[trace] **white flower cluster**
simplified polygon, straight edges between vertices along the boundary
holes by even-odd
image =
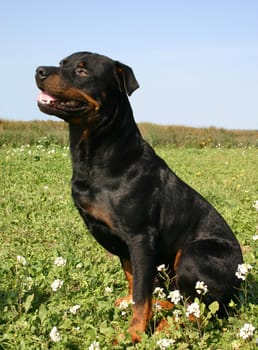
[[[51,285],[52,291],[56,292],[57,290],[61,288],[64,282],[64,281],[60,279],[56,279],[56,281],[55,279]]]
[[[239,264],[237,270],[235,274],[239,279],[245,280],[248,273],[252,268],[253,267],[249,264],[242,263],[244,264]]]
[[[54,327],[53,327],[50,333],[50,338],[53,342],[57,342],[61,341],[61,336],[56,326]]]
[[[19,263],[24,266],[26,266],[27,262],[25,258],[26,257],[20,256],[22,255],[17,255],[17,259],[18,263]]]
[[[64,281],[60,279],[57,279],[52,282],[51,287],[52,291],[55,292],[63,286]],[[54,262],[54,265],[58,267],[62,267],[66,265],[66,259],[61,256],[60,256],[56,258]]]
[[[124,300],[126,299],[122,300],[119,304],[118,308],[122,310],[121,313],[122,316],[126,316],[127,314],[127,312],[125,310],[129,307],[130,303],[132,306],[134,303],[135,302],[131,299],[132,300]]]
[[[175,343],[175,340],[171,339],[164,338],[159,340],[158,339],[157,343],[156,343],[160,350],[163,350],[168,348]]]
[[[123,299],[119,305],[119,308],[122,309],[126,309],[130,306],[129,305],[128,301],[124,300]]]
[[[255,329],[255,328],[252,324],[248,323],[245,323],[243,327],[240,329],[239,336],[244,339],[247,339],[252,337],[254,333]]]
[[[201,312],[199,303],[195,302],[192,302],[194,303],[188,305],[186,309],[186,317],[193,316],[197,318],[201,318],[200,317]],[[167,297],[175,305],[179,303],[183,298],[179,290],[174,290],[170,292],[169,293]],[[206,284],[202,281],[197,281],[195,287],[197,293],[200,294],[204,295],[208,292],[208,288]],[[164,288],[156,287],[154,291],[154,295],[155,294],[160,298],[165,298],[166,296],[163,289]],[[177,318],[181,317],[178,313]]]
[[[89,346],[88,350],[100,350],[100,347],[99,342],[95,341]]]
[[[57,257],[54,262],[54,266],[55,265],[59,267],[65,266],[66,262],[66,259],[60,256],[61,257]]]
[[[162,264],[158,266],[157,269],[159,272],[162,272],[166,270],[165,265],[166,264]]]
[[[173,290],[175,291],[171,291],[168,296],[167,298],[170,299],[173,304],[177,305],[183,297],[181,296],[183,295],[181,295],[179,290]]]
[[[208,288],[206,284],[202,281],[197,281],[195,287],[197,293],[200,294],[204,295],[208,292]]]
[[[176,305],[177,304],[183,299],[183,296],[181,295],[179,290],[174,290],[170,292],[169,293],[167,297],[167,298],[171,300],[172,303]],[[208,292],[208,288],[206,284],[202,281],[197,281],[195,287],[196,290],[198,294],[202,294],[204,295]],[[165,298],[166,296],[163,289],[164,288],[156,287],[153,293],[159,298]]]
[[[166,297],[166,293],[165,295],[163,288],[159,287],[156,287],[153,292],[154,294],[155,295],[159,298],[161,299]]]
[[[23,282],[22,285],[23,289],[28,292],[29,291],[32,289],[33,285],[33,283],[34,283],[32,278],[31,276],[27,276]]]
[[[182,312],[179,310],[177,309],[173,311],[173,318],[175,322],[179,322],[182,315]]]
[[[75,305],[71,307],[70,308],[69,310],[71,314],[75,315],[80,308],[80,305],[76,304],[78,305]]]
[[[258,212],[258,200],[256,200],[255,202],[254,200],[253,207],[253,208],[257,210]]]
[[[54,148],[50,149],[43,144],[39,144],[35,147],[28,144],[27,145],[23,145],[18,148],[13,148],[9,151],[7,151],[7,155],[6,160],[10,159],[10,155],[12,157],[17,157],[17,155],[22,156],[26,159],[25,157],[33,157],[37,159],[40,159],[40,157],[46,155],[50,155],[50,156],[56,153],[57,153],[57,148]],[[68,156],[67,147],[58,147],[58,149],[63,150],[62,154],[63,158]]]
[[[200,318],[200,308],[198,303],[194,302],[194,303],[188,305],[186,311],[186,316],[189,317],[191,315],[197,318]]]

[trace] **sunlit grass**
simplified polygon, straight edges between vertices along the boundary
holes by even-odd
[[[28,145],[17,147],[4,146],[0,150],[1,178],[0,188],[1,192],[0,278],[0,349],[87,349],[97,347],[99,342],[99,349],[114,349],[113,342],[116,338],[122,339],[116,349],[133,349],[129,337],[121,337],[126,331],[131,315],[130,306],[124,310],[114,307],[115,299],[126,293],[126,284],[118,258],[112,256],[99,246],[85,228],[72,202],[70,195],[71,168],[68,148],[53,143],[45,142],[43,137],[33,146]],[[209,149],[176,149],[172,146],[160,146],[155,149],[176,173],[208,199],[225,217],[240,241],[246,263],[252,266],[242,288],[241,307],[238,309],[232,305],[232,314],[228,321],[209,320],[201,325],[185,322],[183,326],[174,322],[175,314],[159,314],[168,318],[169,326],[168,333],[152,334],[151,330],[143,336],[142,343],[137,345],[136,349],[160,349],[168,343],[167,349],[255,349],[257,340],[258,288],[257,254],[258,212],[254,202],[258,200],[258,156],[255,147],[232,149],[217,148]],[[252,336],[245,339],[239,334],[246,335],[252,329],[244,324],[250,324],[256,328]],[[173,339],[170,342],[161,339]],[[64,258],[66,263],[60,263]]]

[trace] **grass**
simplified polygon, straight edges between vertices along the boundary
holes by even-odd
[[[0,276],[0,349],[4,350],[89,349],[94,349],[93,342],[99,342],[100,349],[133,349],[128,338],[123,338],[117,347],[112,345],[115,338],[126,332],[131,313],[130,308],[123,310],[114,307],[114,300],[126,293],[126,284],[118,258],[110,255],[101,248],[87,231],[72,202],[70,195],[70,182],[71,172],[68,148],[48,141],[41,136],[41,140],[34,145],[15,147],[7,145],[0,148],[1,181],[0,186],[1,195]],[[170,324],[169,333],[144,335],[142,343],[135,346],[136,349],[162,349],[156,344],[160,339],[171,338],[176,342],[167,349],[257,349],[258,282],[257,251],[258,241],[253,240],[253,236],[258,234],[258,212],[253,206],[254,201],[258,200],[258,176],[257,150],[253,147],[237,148],[182,148],[176,149],[169,145],[156,147],[157,152],[162,156],[176,173],[205,196],[224,216],[241,242],[245,261],[253,267],[243,285],[240,309],[232,307],[232,314],[228,321],[208,318],[210,310],[202,310],[201,322],[197,323],[185,321],[183,326],[173,321],[171,314],[167,315]],[[257,328],[254,336],[245,340],[238,335],[245,323],[250,323]],[[63,285],[54,292],[50,285],[58,279],[63,280]],[[66,259],[65,266],[55,266],[55,259],[60,256]],[[50,337],[50,331],[56,326],[61,339]],[[75,305],[81,305],[74,315],[69,308]],[[184,305],[177,308],[183,312]]]

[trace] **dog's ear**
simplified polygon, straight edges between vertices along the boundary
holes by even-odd
[[[130,96],[139,86],[132,69],[128,66],[116,61],[115,64],[116,71],[115,72],[116,78],[117,78],[120,90],[126,93]]]

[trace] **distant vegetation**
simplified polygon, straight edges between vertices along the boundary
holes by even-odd
[[[68,131],[67,126],[64,122],[46,121],[31,121],[29,122],[0,120],[0,146],[4,145],[10,145],[16,147],[27,144],[34,145],[41,141],[44,137],[45,142],[50,144],[54,144],[67,145],[69,141],[68,140]]]
[[[251,147],[249,146],[258,147],[258,130],[228,130],[221,128],[209,127],[211,128],[196,128],[181,126],[164,126],[148,123],[140,123],[139,127],[144,138],[153,146],[165,145],[169,144],[175,147],[200,148],[212,148],[217,147],[230,148]],[[51,144],[68,145],[68,130],[67,126],[64,122],[56,121],[31,121],[29,122],[0,120],[0,147],[4,144],[16,147],[27,144],[33,145],[42,142],[43,137],[46,144]]]

